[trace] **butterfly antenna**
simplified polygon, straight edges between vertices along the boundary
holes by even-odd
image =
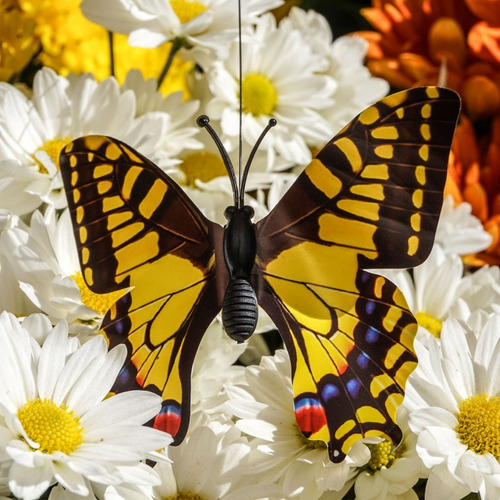
[[[232,188],[234,205],[236,207],[238,207],[238,187],[235,173],[234,168],[228,153],[215,131],[209,123],[210,121],[207,115],[202,115],[197,118],[197,125],[201,128],[205,128],[211,136],[219,151],[229,176]]]
[[[244,195],[246,182],[250,167],[254,157],[261,143],[269,130],[277,124],[277,119],[271,118],[268,123],[268,124],[262,132],[252,149],[244,169],[242,179],[240,185],[239,195],[240,199],[240,206],[244,206]]]

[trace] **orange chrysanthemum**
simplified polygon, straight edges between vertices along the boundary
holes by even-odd
[[[485,230],[489,232],[493,239],[489,249],[468,260],[475,264],[489,263],[499,265],[500,261],[500,116],[496,116],[492,121],[491,130],[479,139],[470,120],[463,115],[457,128],[450,157],[448,178],[445,193],[453,196],[456,202],[467,201],[472,207],[472,212],[483,224]]]
[[[372,0],[372,7],[361,10],[363,15],[377,31],[373,32],[366,31],[356,33],[369,41],[368,66],[372,73],[386,79],[394,87],[405,88],[419,85],[443,83],[461,93],[466,113],[475,121],[490,117],[500,110],[500,0]],[[440,77],[446,68],[446,80]]]

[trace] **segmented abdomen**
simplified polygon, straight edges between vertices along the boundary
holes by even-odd
[[[222,316],[223,325],[226,332],[232,339],[241,342],[248,339],[253,333],[256,327],[258,316],[258,311],[257,302],[254,290],[248,281],[242,278],[231,278],[227,287],[223,301]]]

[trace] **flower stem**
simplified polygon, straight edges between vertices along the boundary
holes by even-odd
[[[173,62],[175,56],[178,51],[185,45],[184,41],[180,38],[175,38],[172,42],[171,48],[164,66],[158,79],[157,85],[157,89],[159,89],[165,78]]]
[[[109,31],[108,32],[109,49],[110,63],[110,76],[115,76],[115,72],[114,53],[114,43],[113,32]]]

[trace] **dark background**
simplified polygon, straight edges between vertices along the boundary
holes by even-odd
[[[370,0],[301,0],[300,5],[304,10],[313,9],[326,17],[332,27],[334,39],[350,32],[358,30],[364,30],[371,29],[370,26],[360,14],[359,12],[361,8],[371,6]]]

